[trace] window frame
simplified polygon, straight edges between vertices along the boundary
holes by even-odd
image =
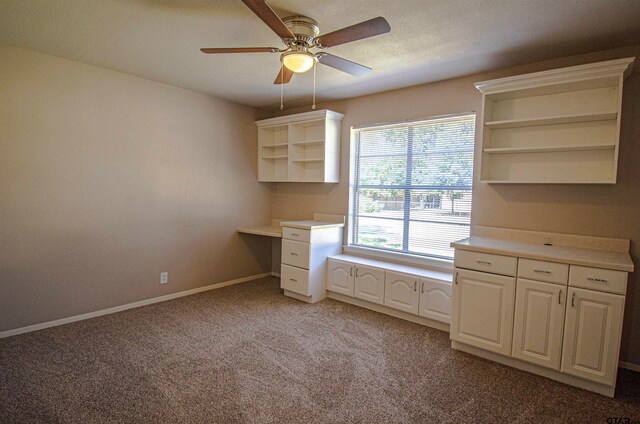
[[[474,111],[457,113],[387,122],[352,126],[350,130],[349,177],[347,235],[347,242],[344,247],[345,253],[351,253],[365,255],[382,259],[395,260],[447,270],[453,270],[453,259],[444,258],[433,255],[406,252],[380,247],[367,246],[352,244],[353,238],[353,222],[355,218],[354,191],[356,176],[355,158],[357,145],[356,140],[357,134],[360,130],[381,127],[390,127],[408,125],[419,122],[442,119],[474,116],[474,148],[473,175],[470,190],[472,194],[476,172],[475,159],[476,155],[478,114]],[[469,222],[469,231],[471,231],[471,216]]]

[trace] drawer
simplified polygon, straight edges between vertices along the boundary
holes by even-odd
[[[309,243],[293,241],[291,240],[282,240],[282,263],[302,268],[309,269],[309,263],[310,247]]]
[[[471,251],[456,249],[455,251],[454,262],[455,267],[492,273],[512,276],[516,276],[517,262],[517,258],[515,257],[491,254]]]
[[[287,227],[282,228],[283,239],[286,239],[306,242],[310,242],[310,230],[306,230],[302,229]]]
[[[303,295],[309,296],[309,271],[299,268],[286,265],[281,265],[281,288],[287,290]]]
[[[569,286],[584,288],[600,291],[621,294],[625,294],[626,290],[627,276],[627,272],[571,265],[569,275]]]
[[[518,262],[518,277],[521,277],[533,280],[566,285],[568,279],[569,265],[567,264],[525,259],[520,258]]]

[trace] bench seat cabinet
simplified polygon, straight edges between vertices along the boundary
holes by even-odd
[[[451,307],[451,274],[427,270],[380,261],[342,255],[337,257],[349,257],[350,260],[330,258],[328,262],[327,283],[327,290],[334,293],[352,297],[414,315],[445,323],[450,323]]]

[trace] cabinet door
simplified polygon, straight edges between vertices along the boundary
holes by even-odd
[[[517,283],[514,322],[512,356],[542,366],[558,370],[560,366],[567,287],[561,285],[518,278]]]
[[[357,265],[355,275],[355,297],[371,302],[380,304],[384,304],[384,284],[385,270],[361,265]]]
[[[561,371],[573,375],[607,385],[614,385],[617,371],[623,314],[624,302],[624,296],[582,289],[569,288],[566,312],[562,361]]]
[[[463,343],[505,355],[511,355],[511,350],[515,289],[515,278],[480,272],[465,270],[456,268],[454,274],[452,319],[450,335],[451,339]]]
[[[354,296],[354,265],[350,263],[332,259],[328,259],[327,290],[351,296]]]
[[[451,282],[446,282],[422,278],[420,280],[419,315],[428,318],[450,324],[452,301],[452,286]]]
[[[389,271],[386,271],[384,301],[385,305],[402,311],[414,314],[418,314],[419,300],[418,287],[419,277],[412,275]]]

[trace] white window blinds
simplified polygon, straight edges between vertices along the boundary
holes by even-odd
[[[470,225],[475,113],[460,116],[436,118],[391,125],[365,127],[354,130],[354,148],[352,152],[353,180],[351,195],[350,244],[381,249],[448,259],[453,258],[453,250],[449,247],[449,243],[469,236]]]

